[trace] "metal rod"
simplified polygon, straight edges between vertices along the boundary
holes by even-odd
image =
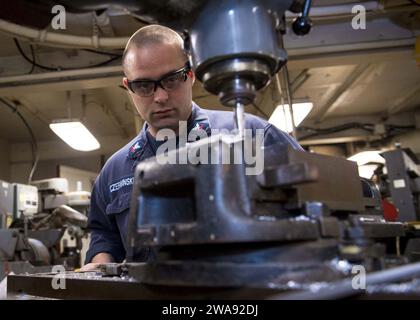
[[[70,91],[66,91],[66,101],[67,111],[67,115],[68,119],[72,119],[71,106],[71,93]]]
[[[307,291],[288,294],[281,294],[270,297],[269,299],[302,300],[309,300],[314,299],[318,300],[327,299],[339,299],[365,293],[366,289],[358,289],[353,288],[351,279],[344,280],[329,284],[327,287],[316,291]],[[366,275],[366,288],[370,286],[412,279],[420,275],[420,263],[414,263],[377,272]]]
[[[244,128],[245,124],[244,113],[244,104],[238,101],[236,101],[234,109],[235,125],[235,126],[238,131],[238,135],[242,137],[244,136]]]
[[[309,16],[309,12],[311,7],[311,0],[306,0],[304,4],[304,9],[303,7],[302,15],[303,17],[307,17]]]
[[[284,80],[285,89],[286,97],[288,102],[290,115],[291,115],[292,131],[293,138],[294,137],[297,141],[296,127],[294,119],[293,104],[292,92],[290,86],[289,74],[287,66],[287,64],[286,63],[283,67],[282,71]]]
[[[290,114],[291,115],[292,131],[292,136],[297,140],[296,128],[294,119],[293,106],[293,102],[292,93],[287,65],[286,63],[282,68],[281,72],[282,72],[283,79],[286,97],[288,102]],[[284,47],[283,37],[279,34],[278,38],[280,44],[283,49]],[[281,84],[280,79],[277,74],[277,79],[278,85],[281,89]],[[282,101],[283,99],[283,93],[284,92],[280,91],[282,95]],[[283,109],[285,106],[283,102],[283,104]]]

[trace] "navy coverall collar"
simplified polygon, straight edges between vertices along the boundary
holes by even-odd
[[[147,137],[147,131],[149,127],[149,123],[145,122],[142,129],[137,137],[134,144],[130,147],[127,156],[130,159],[139,161],[149,156],[147,154],[151,151],[151,147]],[[192,111],[190,116],[187,121],[187,130],[188,132],[198,124],[203,124],[204,128],[207,132],[210,132],[211,124],[208,115],[199,107],[192,101]]]

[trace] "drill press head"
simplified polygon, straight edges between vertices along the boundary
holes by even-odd
[[[235,108],[237,128],[243,127],[238,121],[243,118],[243,106],[254,103],[256,92],[264,87],[269,83],[271,76],[275,74],[287,60],[287,55],[279,40],[281,36],[278,29],[279,19],[294,1],[289,0],[279,1],[250,0],[246,1],[228,0],[221,3],[217,1],[209,1],[205,7],[201,10],[191,28],[191,37],[192,57],[197,77],[203,84],[206,90],[218,96],[222,105]]]

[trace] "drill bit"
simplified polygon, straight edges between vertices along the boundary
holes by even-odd
[[[244,135],[244,128],[245,124],[244,113],[244,104],[237,100],[235,104],[234,111],[235,122],[235,126],[238,131],[238,135],[241,137],[245,136]]]

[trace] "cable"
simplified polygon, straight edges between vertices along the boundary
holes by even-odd
[[[98,54],[111,56],[115,56],[122,57],[122,54],[109,52],[105,52],[92,49],[83,49],[81,50],[85,51]]]
[[[24,59],[33,65],[42,69],[48,70],[51,71],[58,71],[57,68],[54,68],[48,67],[38,64],[34,61],[28,58],[24,52],[23,51],[17,39],[15,38],[14,37],[14,41],[17,48]]]
[[[116,56],[112,58],[103,62],[88,66],[83,67],[69,68],[64,68],[61,70],[74,70],[87,68],[98,67],[109,64],[111,62],[116,60],[120,58],[122,56]]]
[[[374,126],[373,124],[363,123],[348,123],[346,124],[345,124],[333,127],[321,129],[319,129],[308,127],[303,126],[298,128],[300,132],[301,131],[314,131],[314,133],[311,133],[304,136],[300,137],[301,140],[320,135],[325,134],[329,134],[350,129],[358,128],[371,132],[375,131],[374,130]]]
[[[402,125],[390,125],[390,129],[412,129],[416,128],[415,126],[411,125],[404,126]]]
[[[374,124],[364,123],[350,122],[352,123],[346,123],[341,125],[333,126],[335,127],[323,128],[314,128],[303,126],[298,129],[303,130],[314,131],[321,134],[333,133],[353,128],[360,128],[365,130],[372,131],[374,130]]]
[[[36,169],[39,159],[38,146],[36,138],[31,128],[28,123],[17,108],[2,98],[0,98],[0,102],[1,102],[8,107],[15,113],[17,114],[20,119],[21,119],[28,131],[31,137],[31,147],[33,160],[32,162],[32,166],[28,179],[28,184],[30,184],[32,180],[33,175]]]
[[[282,73],[284,79],[286,96],[288,103],[290,115],[290,117],[292,124],[292,129],[293,137],[297,140],[298,138],[296,132],[296,125],[294,120],[293,103],[292,91],[290,87],[290,82],[288,69],[287,64],[283,66]]]
[[[110,58],[110,59],[100,63],[87,66],[79,67],[65,67],[67,68],[62,67],[52,68],[54,67],[45,66],[37,63],[33,60],[32,60],[28,57],[26,55],[22,49],[17,39],[15,38],[14,37],[14,41],[15,43],[17,48],[24,59],[37,67],[45,70],[54,71],[59,71],[74,70],[90,68],[95,67],[99,67],[107,64],[115,60],[120,58],[120,55]]]
[[[32,58],[32,61],[35,62],[35,56],[34,49],[32,45],[32,43],[30,46]],[[35,68],[35,64],[33,63],[32,62],[32,67],[30,71],[29,70],[29,74],[32,74]]]
[[[302,126],[303,127],[298,127],[298,131],[312,131],[314,132],[303,136],[299,139],[306,139],[315,136],[334,133],[350,129],[361,129],[373,133],[374,131],[375,124],[369,123],[362,123],[352,122],[354,123],[349,123],[336,126],[328,128],[314,128]],[[406,126],[402,125],[398,125],[386,124],[387,138],[391,137],[403,131],[409,130],[415,128],[415,126],[409,125]]]

